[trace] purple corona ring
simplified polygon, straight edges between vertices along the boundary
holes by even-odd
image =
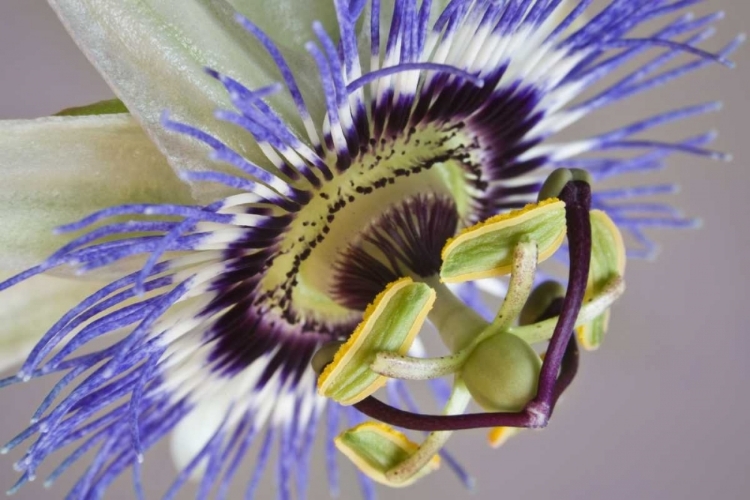
[[[100,499],[119,475],[132,472],[135,497],[142,498],[141,465],[151,447],[171,433],[179,470],[164,498],[176,498],[188,480],[198,480],[198,498],[225,498],[239,482],[251,499],[277,447],[278,499],[305,498],[310,465],[326,464],[332,495],[338,495],[337,448],[357,466],[365,499],[375,498],[374,481],[400,487],[429,473],[438,456],[470,488],[474,479],[442,446],[452,431],[481,427],[544,427],[578,367],[578,346],[598,347],[611,303],[621,294],[625,256],[648,258],[656,251],[646,229],[691,227],[695,223],[668,205],[638,199],[673,192],[674,185],[641,185],[601,191],[598,182],[627,174],[628,182],[659,168],[675,153],[726,161],[727,155],[707,149],[713,133],[663,143],[648,136],[651,129],[718,110],[716,101],[663,111],[594,135],[561,139],[556,134],[615,103],[657,89],[705,66],[727,66],[740,38],[713,54],[700,48],[722,14],[695,17],[685,10],[696,0],[506,0],[331,0],[333,19],[312,23],[311,40],[291,49],[283,33],[271,33],[250,16],[230,13],[232,35],[239,45],[256,47],[275,83],[256,86],[219,64],[200,76],[228,105],[201,122],[154,98],[158,118],[148,125],[160,149],[177,139],[202,151],[209,167],[177,170],[187,185],[211,187],[198,203],[131,203],[114,205],[58,228],[68,239],[50,258],[0,284],[3,291],[50,270],[112,276],[111,281],[60,317],[29,353],[18,374],[0,382],[1,387],[53,376],[58,381],[27,427],[2,450],[25,449],[16,466],[21,476],[11,493],[35,478],[38,468],[64,448],[63,460],[46,480],[50,484],[81,460],[87,465],[67,498]],[[96,6],[71,7],[75,2],[53,1],[54,6],[85,50],[99,28],[78,26]],[[404,380],[428,381],[443,414],[422,415]],[[429,359],[416,335],[425,319],[438,330],[449,355]],[[563,285],[540,284],[537,264],[553,254],[570,268]],[[122,81],[114,87],[132,114],[149,122],[141,102],[133,104]],[[385,425],[431,433],[421,445]],[[326,460],[313,459],[313,443],[320,432],[326,433]],[[505,299],[497,313],[484,305],[481,290]],[[87,53],[107,76],[108,61],[95,46]],[[483,408],[483,413],[464,413],[471,399]],[[346,429],[364,421],[366,415],[382,422]],[[387,402],[372,396],[380,386]]]

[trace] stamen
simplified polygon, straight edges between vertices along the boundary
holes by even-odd
[[[493,326],[499,330],[506,330],[522,310],[532,290],[538,259],[538,248],[535,242],[522,241],[516,247],[514,254],[514,261],[508,291],[494,322]]]
[[[570,264],[569,283],[558,320],[542,365],[537,393],[534,399],[521,412],[505,412],[447,416],[421,415],[396,409],[370,396],[355,404],[356,408],[369,416],[393,425],[410,429],[426,431],[455,430],[483,427],[494,427],[501,426],[538,428],[546,426],[557,399],[573,378],[578,367],[578,357],[573,330],[586,290],[591,254],[591,226],[589,220],[591,193],[588,182],[577,180],[570,180],[558,195],[565,203],[566,222],[568,227]]]
[[[452,433],[449,432],[432,432],[427,438],[419,447],[419,448],[406,459],[386,473],[386,478],[397,484],[401,484],[413,479],[428,463],[436,457],[447,441]],[[444,411],[448,415],[452,415],[462,413],[469,403],[471,398],[465,389],[459,384],[453,391]]]
[[[400,407],[404,406],[410,411],[415,412],[419,412],[419,406],[404,382],[397,380],[393,380],[386,387],[389,393],[389,400],[391,404]],[[475,491],[476,481],[457,460],[454,456],[443,447],[439,453],[441,458],[454,473],[464,486],[471,492]],[[443,406],[447,404],[452,392],[446,385],[443,391],[435,391],[435,397],[439,405]],[[431,381],[433,386],[441,382],[445,382],[444,380],[436,379]]]
[[[402,278],[388,286],[365,311],[363,320],[345,343],[336,353],[332,361],[318,377],[318,393],[348,406],[370,395],[385,384],[386,379],[374,372],[369,367],[378,351],[393,351],[405,354],[417,335],[435,301],[436,292],[423,283],[415,283],[409,278]]]

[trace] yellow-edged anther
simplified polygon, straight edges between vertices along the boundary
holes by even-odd
[[[403,434],[385,424],[372,422],[366,422],[344,432],[337,437],[334,442],[337,448],[357,466],[360,470],[374,481],[393,487],[402,487],[412,484],[421,477],[439,468],[441,459],[436,455],[416,474],[404,482],[395,483],[387,479],[386,472],[397,466],[418,450],[419,446],[410,440]]]
[[[536,243],[538,247],[538,263],[546,260],[559,248],[566,236],[565,203],[555,198],[551,198],[536,204],[529,204],[525,208],[498,215],[478,224],[465,229],[447,242],[442,251],[443,262],[440,273],[441,280],[450,283],[467,281],[508,274],[512,270],[514,250],[519,242],[525,239]]]
[[[378,352],[393,352],[405,355],[420,330],[436,298],[436,292],[426,284],[413,282],[410,278],[403,278],[388,285],[367,308],[362,321],[349,338],[336,353],[332,361],[323,371],[318,380],[318,393],[345,405],[355,404],[371,394],[384,385],[386,378],[371,370],[370,366]]]
[[[625,247],[621,233],[614,222],[603,211],[593,210],[590,215],[592,234],[592,255],[586,294],[584,299],[585,303],[598,293],[614,278],[618,276],[624,276],[626,261]],[[593,320],[580,326],[576,330],[579,341],[583,348],[589,350],[597,349],[600,345],[606,332],[609,320],[609,311],[606,311]]]
[[[512,437],[518,434],[522,429],[518,428],[510,427],[493,427],[488,433],[488,441],[489,445],[493,448],[498,448],[504,444]]]

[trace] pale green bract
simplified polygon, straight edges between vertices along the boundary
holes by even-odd
[[[43,260],[74,235],[61,236],[54,233],[56,227],[85,216],[97,210],[119,203],[189,203],[191,199],[189,188],[176,177],[161,154],[130,115],[124,113],[98,116],[51,117],[34,120],[0,121],[0,164],[3,186],[0,196],[0,267],[4,271],[19,271],[32,266]]]

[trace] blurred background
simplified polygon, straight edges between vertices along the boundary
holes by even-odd
[[[484,432],[472,431],[453,437],[449,447],[479,481],[476,493],[467,493],[447,468],[407,490],[379,490],[380,498],[448,498],[557,500],[576,499],[742,499],[750,497],[750,367],[750,333],[747,328],[750,227],[746,202],[750,191],[750,96],[750,50],[744,46],[734,57],[739,67],[733,71],[717,65],[587,119],[575,134],[606,130],[662,109],[719,98],[726,103],[724,111],[666,129],[660,137],[675,139],[715,128],[722,132],[714,147],[735,154],[733,163],[723,164],[686,156],[673,156],[668,170],[634,182],[678,182],[683,190],[670,200],[687,214],[703,219],[703,228],[696,231],[655,231],[650,233],[662,246],[657,262],[630,261],[627,274],[628,292],[616,305],[608,338],[599,352],[583,354],[581,372],[547,430],[523,433],[496,451],[487,446]],[[0,119],[46,116],[61,109],[112,97],[111,91],[74,45],[44,0],[3,0],[0,4]],[[45,380],[0,391],[0,441],[6,442],[24,428],[29,417],[53,383]],[[750,3],[745,0],[710,0],[693,8],[697,14],[723,9],[727,14],[714,38],[705,45],[714,50],[750,26]],[[165,444],[148,454],[144,467],[147,498],[159,498],[175,475]],[[40,479],[20,491],[16,499],[64,498],[76,473],[62,479],[51,491],[44,491]],[[313,467],[310,499],[329,498],[322,456]],[[358,498],[357,476],[342,457],[342,499]],[[8,489],[19,475],[11,469],[17,454],[0,458],[0,490]],[[106,498],[127,499],[134,497],[129,477],[122,478]],[[274,473],[267,474],[257,498],[275,498]],[[196,493],[188,487],[179,498],[192,498]]]

